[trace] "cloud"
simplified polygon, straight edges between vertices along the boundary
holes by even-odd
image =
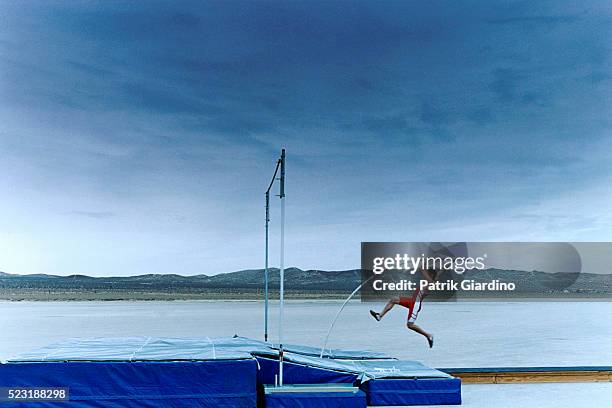
[[[494,18],[486,19],[487,22],[491,24],[509,25],[516,24],[550,25],[574,23],[580,20],[580,16],[576,15],[551,15],[547,16],[544,15],[540,16],[523,16],[500,18]]]
[[[525,74],[519,70],[507,68],[496,68],[493,72],[494,79],[491,83],[491,88],[499,100],[506,103],[515,101],[517,99],[521,84],[524,84],[525,78]]]
[[[477,240],[493,224],[499,236],[518,234],[511,222],[496,222],[502,213],[509,217],[524,206],[572,195],[577,201],[573,213],[598,197],[575,194],[605,186],[611,105],[606,87],[610,70],[610,12],[598,4],[520,2],[491,7],[490,2],[476,2],[469,8],[453,3],[356,3],[348,9],[340,3],[278,2],[185,2],[135,3],[39,3],[26,8],[3,4],[4,22],[0,27],[0,132],[0,187],[13,192],[0,205],[10,222],[5,228],[23,231],[32,246],[44,248],[46,233],[55,232],[53,255],[39,261],[52,273],[105,273],[120,264],[127,273],[150,272],[212,273],[254,266],[260,256],[261,199],[280,147],[288,148],[288,213],[291,219],[292,265],[341,269],[353,260],[360,241],[375,239],[438,239],[452,228],[455,240],[461,232]],[[539,210],[551,240],[571,233],[578,228],[567,219],[556,233],[545,205]],[[587,221],[598,231],[609,231],[609,221],[599,216]],[[69,208],[85,209],[71,212],[70,232],[56,216]],[[84,260],[73,259],[74,247],[83,247]],[[85,254],[100,260],[94,267]],[[86,210],[111,207],[112,212]]]
[[[435,105],[423,99],[420,104],[418,116],[421,121],[426,124],[431,125],[444,125],[449,124],[453,119],[453,113],[446,110],[439,104]]]
[[[99,220],[112,218],[116,216],[117,215],[113,212],[107,211],[87,211],[75,210],[68,213],[70,214]]]

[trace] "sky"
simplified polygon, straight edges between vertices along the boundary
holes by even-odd
[[[128,275],[151,273],[209,274],[264,267],[264,194],[281,147],[287,148],[286,226],[286,264],[302,268],[339,270],[359,267],[361,241],[610,241],[612,237],[612,103],[611,99],[612,3],[604,1],[529,1],[275,2],[253,1],[187,2],[121,2],[117,1],[45,2],[3,0],[0,9],[0,272],[21,273]],[[279,202],[272,199],[271,264],[279,265]]]

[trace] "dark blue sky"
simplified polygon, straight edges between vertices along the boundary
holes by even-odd
[[[281,145],[287,148],[287,263],[303,268],[340,269],[358,267],[360,241],[605,240],[612,239],[612,181],[611,86],[612,8],[609,2],[530,1],[286,2],[3,2],[0,12],[0,270],[16,273],[101,274],[174,273],[215,273],[263,266],[263,195]],[[277,255],[278,206],[273,209],[273,260]]]

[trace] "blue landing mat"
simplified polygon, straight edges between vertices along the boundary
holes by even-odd
[[[400,406],[423,405],[457,405],[461,404],[461,379],[453,378],[446,379],[376,379],[368,381],[362,384],[361,388],[366,392],[368,405],[373,406]]]
[[[0,365],[0,387],[69,387],[70,400],[62,402],[0,402],[0,406],[8,408],[67,408],[71,407],[88,408],[211,408],[221,407],[254,408],[257,402],[256,380],[257,362],[253,359],[228,361],[160,362],[59,362],[37,363],[13,363]]]

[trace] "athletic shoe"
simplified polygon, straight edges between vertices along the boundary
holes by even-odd
[[[380,314],[372,310],[370,310],[370,313],[375,320],[380,321]]]
[[[434,339],[433,335],[430,336],[432,337],[427,337],[428,343],[429,343],[429,347],[431,348],[433,347]]]

